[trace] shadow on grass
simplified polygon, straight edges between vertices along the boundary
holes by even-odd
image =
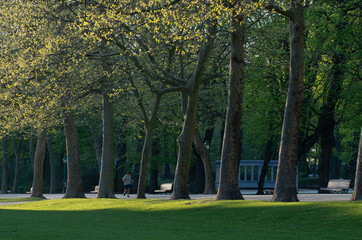
[[[0,209],[0,239],[135,239],[191,239],[289,239],[362,239],[361,227],[362,215],[362,203],[345,202],[289,204],[245,201],[224,201],[220,202],[194,201],[180,201],[176,202],[160,200],[130,201],[124,200],[104,201],[90,200],[77,202],[78,205],[71,205],[73,201],[59,200],[53,200],[33,203],[35,209]],[[90,203],[104,209],[85,210]],[[45,203],[58,210],[44,210]]]

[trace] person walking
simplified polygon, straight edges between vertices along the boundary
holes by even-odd
[[[124,183],[124,191],[123,195],[125,196],[127,192],[127,197],[129,197],[130,191],[132,187],[133,179],[131,178],[131,174],[132,173],[128,172],[127,173],[122,179]]]

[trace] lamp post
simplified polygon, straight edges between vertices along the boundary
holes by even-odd
[[[67,185],[66,182],[66,168],[67,160],[66,156],[64,156],[63,161],[63,186],[62,193],[65,193],[66,185]]]

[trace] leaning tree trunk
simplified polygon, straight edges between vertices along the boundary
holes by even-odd
[[[33,183],[32,187],[31,196],[29,197],[44,198],[42,190],[43,180],[43,170],[44,160],[46,148],[46,130],[41,130],[39,133],[37,143],[35,155],[34,160],[34,164]]]
[[[82,176],[80,158],[79,148],[79,144],[77,130],[73,114],[72,114],[71,110],[63,110],[64,118],[64,129],[66,141],[67,161],[67,182],[65,196],[64,194],[63,198],[85,198],[85,196],[82,184]]]
[[[215,178],[211,163],[209,152],[207,148],[205,146],[201,138],[200,133],[197,127],[195,129],[194,142],[198,152],[200,154],[203,164],[205,175],[205,185],[203,193],[206,194],[212,194],[216,193],[215,184]]]
[[[269,137],[268,141],[266,145],[265,152],[265,156],[259,179],[258,184],[258,189],[256,194],[259,195],[264,195],[264,184],[268,169],[269,163],[271,161],[273,150],[274,138],[269,132]]]
[[[15,164],[14,179],[12,191],[12,193],[17,193],[18,191],[18,185],[19,171],[20,153],[21,143],[21,139],[17,139],[19,140],[17,142],[14,135],[13,140],[13,144],[15,156]]]
[[[174,182],[174,189],[171,198],[172,200],[181,199],[189,199],[188,188],[187,184],[188,178],[189,161],[190,161],[193,138],[196,125],[197,108],[198,96],[203,74],[206,68],[206,64],[212,50],[214,41],[214,37],[216,33],[216,22],[214,21],[210,23],[209,30],[209,35],[206,42],[202,47],[199,53],[198,62],[194,70],[194,72],[191,78],[187,84],[187,88],[189,89],[187,101],[186,113],[184,115],[184,122],[182,131],[177,140],[179,148],[177,163]]]
[[[358,154],[356,166],[355,182],[354,187],[354,192],[353,192],[351,200],[354,201],[362,200],[362,127],[360,137]]]
[[[50,189],[49,193],[56,193],[56,179],[55,166],[54,157],[54,153],[52,145],[51,138],[49,135],[47,138],[47,148],[49,153],[50,167]]]
[[[102,94],[103,102],[103,127],[102,136],[103,134],[102,152],[101,167],[99,183],[99,191],[96,197],[99,198],[115,198],[114,189],[114,142],[113,111],[113,104],[107,91],[103,90]]]
[[[1,194],[5,194],[7,193],[8,183],[8,156],[7,145],[6,143],[7,137],[4,135],[2,139],[2,179],[1,190]]]
[[[153,137],[153,134],[157,119],[157,116],[162,96],[159,94],[157,94],[152,111],[152,115],[150,121],[146,120],[145,122],[146,128],[146,134],[142,151],[142,155],[140,167],[140,171],[137,189],[137,198],[139,199],[146,198],[145,194],[146,182],[147,173],[148,165],[151,149]],[[143,116],[146,118],[147,120],[147,116]]]
[[[298,151],[298,131],[302,105],[303,95],[304,62],[304,33],[305,29],[304,20],[304,11],[303,6],[300,0],[291,0],[289,12],[290,12],[290,39],[291,43],[290,56],[290,72],[288,92],[284,115],[279,154],[279,160],[274,195],[273,193],[272,201],[291,202],[299,201],[297,197],[296,184],[296,174]]]
[[[227,110],[225,122],[224,136],[221,157],[220,175],[219,184],[216,200],[223,200],[230,199],[228,200],[244,199],[240,191],[238,183],[239,162],[240,156],[239,157],[241,117],[243,80],[244,70],[244,34],[245,32],[242,13],[238,14],[234,12],[231,21],[232,29],[231,36],[231,44],[230,67],[229,79],[228,100]],[[242,7],[238,4],[239,7]]]

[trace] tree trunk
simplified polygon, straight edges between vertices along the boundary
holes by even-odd
[[[264,184],[265,178],[267,174],[269,162],[271,161],[273,150],[274,138],[269,133],[269,138],[267,144],[266,144],[264,160],[260,175],[258,185],[257,195],[264,195]]]
[[[242,99],[243,78],[244,72],[244,33],[245,33],[242,13],[238,14],[234,12],[231,21],[231,26],[232,30],[231,35],[231,45],[230,66],[227,110],[225,122],[225,126],[222,151],[221,156],[220,177],[218,190],[216,200],[223,200],[230,199],[228,200],[244,199],[240,192],[238,181],[239,163],[240,155],[239,157],[241,119]]]
[[[43,170],[44,160],[46,148],[46,130],[40,130],[38,137],[35,155],[34,160],[34,166],[33,181],[31,195],[30,197],[42,198],[46,198],[43,195],[42,189],[43,181]]]
[[[67,161],[67,183],[66,190],[65,194],[63,198],[85,198],[85,196],[82,184],[82,176],[80,158],[79,148],[79,144],[77,130],[74,118],[71,110],[63,110],[64,118],[64,129],[66,141]]]
[[[101,134],[102,126],[100,126],[100,131],[94,127],[93,126],[93,125],[88,114],[84,114],[87,124],[91,131],[93,140],[94,147],[96,159],[98,167],[98,169],[101,169],[101,163],[102,149]]]
[[[189,199],[188,188],[187,184],[188,176],[189,161],[191,156],[191,151],[194,133],[196,125],[197,108],[198,96],[203,74],[206,68],[207,62],[213,47],[214,39],[216,32],[216,22],[214,21],[209,24],[209,35],[199,52],[198,62],[190,79],[187,84],[187,88],[189,89],[187,103],[186,113],[184,116],[184,122],[182,131],[177,140],[179,148],[177,163],[174,182],[174,190],[171,198],[172,200],[181,199]]]
[[[153,194],[156,189],[158,189],[158,170],[157,166],[152,166],[151,164],[150,184],[149,189],[149,193],[152,194]]]
[[[146,120],[145,122],[146,128],[146,134],[142,151],[142,155],[141,159],[140,170],[138,185],[137,190],[137,198],[139,199],[146,198],[145,194],[146,182],[148,164],[150,155],[153,137],[153,134],[157,119],[157,116],[162,96],[159,94],[157,94],[152,111],[152,115],[150,121]],[[147,116],[144,116],[145,119],[147,119]]]
[[[32,133],[31,134],[29,142],[29,152],[31,164],[32,168],[34,165],[34,137]]]
[[[291,43],[290,56],[290,73],[287,99],[285,108],[279,155],[279,160],[276,181],[274,194],[271,201],[292,202],[299,201],[297,197],[296,184],[296,172],[298,153],[298,131],[302,105],[303,97],[304,62],[304,33],[305,29],[304,20],[304,10],[301,1],[291,0],[289,12],[293,15],[290,18],[290,39]]]
[[[18,191],[18,185],[19,169],[20,157],[21,141],[21,137],[17,142],[14,135],[13,139],[13,143],[15,158],[15,164],[14,179],[12,191],[12,193],[17,193]]]
[[[353,192],[351,200],[354,201],[358,201],[362,200],[362,127],[360,137],[358,154],[356,167],[356,171],[354,188],[354,192]]]
[[[211,163],[209,152],[205,145],[204,144],[201,138],[200,133],[197,127],[195,129],[194,142],[198,152],[200,154],[202,161],[204,169],[205,175],[205,187],[203,193],[206,194],[212,194],[216,193],[215,184],[215,178]]]
[[[102,93],[103,103],[103,130],[102,132],[103,136],[102,151],[101,168],[99,184],[99,191],[96,198],[115,198],[114,191],[114,147],[113,112],[113,104],[111,100],[109,95],[105,89]]]
[[[50,170],[50,188],[49,193],[56,193],[56,179],[55,166],[54,153],[52,145],[51,138],[49,135],[47,138],[47,146],[49,154]]]
[[[327,187],[329,179],[330,171],[330,166],[332,150],[335,145],[334,131],[335,125],[335,110],[340,94],[342,90],[342,81],[344,72],[342,68],[344,63],[344,56],[341,54],[334,53],[332,59],[333,64],[332,69],[332,77],[330,87],[326,101],[323,105],[322,109],[322,113],[320,117],[320,122],[321,122],[319,131],[321,136],[321,159],[318,170],[319,176],[319,185],[318,192],[321,193],[326,192],[319,189],[322,187]]]
[[[7,137],[4,135],[2,139],[2,179],[1,190],[1,194],[5,194],[7,193],[8,183],[8,157],[7,142],[6,144]]]

